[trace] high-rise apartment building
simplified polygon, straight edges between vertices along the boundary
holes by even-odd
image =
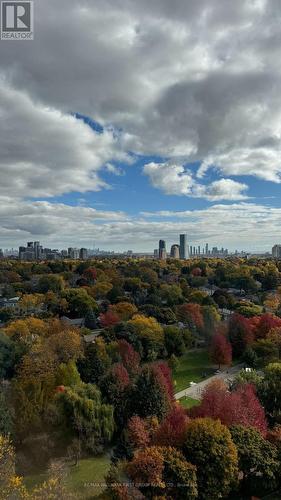
[[[183,259],[188,259],[189,257],[189,250],[187,240],[187,235],[185,234],[180,234],[180,248],[179,250],[180,254],[180,258]]]
[[[180,248],[178,244],[174,244],[171,246],[171,250],[170,254],[171,258],[179,259],[180,257]]]
[[[272,247],[272,256],[275,258],[281,258],[281,245],[279,244],[277,244]]]
[[[81,248],[79,252],[79,258],[83,260],[86,260],[88,257],[88,252],[86,248]]]
[[[68,257],[74,260],[80,259],[79,258],[79,253],[80,253],[79,249],[71,247],[69,247],[68,250]]]
[[[166,253],[166,242],[163,240],[159,240],[159,259],[163,259],[162,260],[166,259],[167,254]]]

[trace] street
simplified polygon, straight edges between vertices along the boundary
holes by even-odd
[[[206,386],[211,382],[218,379],[226,381],[229,380],[233,380],[238,372],[243,368],[243,364],[237,364],[237,365],[222,371],[218,374],[216,374],[181,391],[175,394],[175,399],[180,400],[182,397],[187,396],[196,399],[201,399],[202,393]]]

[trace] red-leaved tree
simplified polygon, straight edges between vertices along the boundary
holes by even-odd
[[[139,368],[140,360],[140,355],[136,352],[131,344],[130,344],[125,340],[120,340],[118,341],[119,353],[120,353],[123,364],[126,368],[130,374],[136,374]]]
[[[108,328],[114,326],[118,323],[120,322],[120,320],[119,316],[110,309],[109,309],[104,313],[100,314],[100,318],[99,316],[101,326],[104,328]]]
[[[231,345],[228,341],[224,335],[219,334],[215,334],[212,339],[210,350],[210,356],[212,361],[220,366],[223,365],[230,365],[232,361],[232,349]]]
[[[257,397],[254,386],[250,384],[246,384],[238,387],[234,392],[229,392],[224,384],[220,381],[219,385],[216,381],[207,386],[203,394],[202,400],[200,405],[192,408],[189,412],[190,416],[195,417],[209,417],[214,419],[218,419],[224,424],[228,426],[235,425],[242,425],[246,427],[255,427],[261,434],[265,436],[267,431],[267,423],[264,410]]]
[[[265,313],[259,317],[259,320],[255,327],[254,332],[256,340],[257,339],[265,338],[270,330],[274,328],[281,327],[281,318],[278,317],[269,313]]]
[[[127,428],[128,438],[131,445],[135,448],[143,448],[149,445],[150,439],[149,433],[147,427],[145,420],[136,415],[134,415],[128,422]]]
[[[171,370],[166,362],[157,362],[153,364],[153,369],[158,379],[158,380],[165,389],[170,400],[174,400],[174,394]]]
[[[95,268],[89,268],[84,271],[83,276],[89,283],[94,283],[97,277],[97,272]]]
[[[186,429],[189,419],[184,408],[180,405],[176,403],[172,408],[168,415],[164,419],[156,430],[153,439],[153,443],[162,446],[166,446],[181,447],[185,441]]]
[[[179,320],[188,325],[191,330],[195,330],[200,331],[204,328],[204,322],[202,313],[200,305],[195,303],[186,303],[181,305],[177,309],[177,316]]]

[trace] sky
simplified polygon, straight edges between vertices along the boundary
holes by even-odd
[[[227,246],[230,250],[269,251],[274,243],[281,243],[281,4],[279,0],[237,0],[233,2],[218,0],[80,0],[35,0],[34,40],[24,41],[0,40],[0,248],[14,247],[33,239],[56,248],[72,246],[119,250],[153,251],[161,237],[169,245],[178,242],[179,233],[187,233],[190,245]]]

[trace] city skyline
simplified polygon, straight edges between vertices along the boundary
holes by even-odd
[[[164,235],[160,240],[156,241],[155,237],[151,239],[151,244],[148,248],[144,249],[135,245],[128,246],[124,245],[122,247],[115,249],[110,243],[104,246],[98,241],[94,244],[82,244],[82,242],[74,239],[71,240],[65,245],[58,240],[58,244],[53,245],[48,243],[48,239],[44,239],[45,248],[50,249],[56,249],[60,251],[70,248],[78,249],[85,248],[91,253],[118,253],[122,254],[128,252],[138,253],[157,254],[157,258],[159,255],[159,242],[162,241],[164,242],[167,255],[170,255],[172,247],[178,247],[178,251],[180,256],[180,239],[181,233],[177,233],[174,237],[168,238]],[[273,246],[281,246],[276,238],[268,243],[267,249],[263,248],[260,250],[254,247],[250,250],[245,247],[236,247],[230,248],[225,244],[203,240],[202,241],[204,242],[192,241],[185,232],[184,234],[187,238],[187,244],[189,257],[196,254],[202,255],[207,254],[211,255],[215,250],[225,250],[230,254],[245,252],[261,254],[266,253],[271,253]],[[16,253],[20,247],[24,247],[25,245],[21,240],[18,245],[1,245],[1,239],[0,241],[0,249],[5,253]],[[31,241],[31,243],[39,243],[39,241]],[[158,248],[154,249],[157,242]],[[26,239],[26,245],[29,243]]]
[[[188,235],[184,234],[179,234],[179,243],[172,243],[169,252],[166,240],[160,239],[158,243],[158,248],[147,252],[139,251],[135,251],[131,249],[116,251],[111,249],[89,248],[70,245],[67,249],[63,247],[52,248],[45,246],[39,241],[28,241],[25,245],[21,244],[17,249],[4,249],[0,247],[0,258],[12,256],[17,257],[21,260],[52,260],[68,258],[84,260],[88,258],[106,255],[139,256],[143,255],[152,256],[157,259],[164,260],[168,258],[187,260],[191,258],[206,257],[226,257],[234,255],[241,255],[252,254],[242,249],[236,249],[230,252],[228,248],[216,246],[211,247],[208,242],[203,245],[193,245],[188,243]],[[280,258],[281,254],[281,244],[274,244],[270,252],[261,252],[260,254],[268,255],[271,253],[273,257]]]

